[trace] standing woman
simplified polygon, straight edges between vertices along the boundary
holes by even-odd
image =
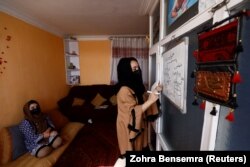
[[[117,134],[120,152],[121,154],[120,158],[124,158],[126,151],[140,151],[148,147],[147,136],[147,121],[154,116],[158,116],[158,108],[155,102],[159,99],[159,92],[163,90],[161,85],[157,86],[155,90],[147,97],[146,90],[143,83],[141,71],[138,62],[135,58],[131,57],[129,58],[122,58],[119,62],[117,67],[118,79],[118,84],[117,103],[118,107],[117,126]]]

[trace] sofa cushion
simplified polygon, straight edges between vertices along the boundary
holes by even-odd
[[[76,96],[73,100],[72,107],[75,106],[82,106],[85,102],[85,100],[80,98],[76,98]]]
[[[91,104],[95,106],[96,107],[100,106],[106,101],[108,100],[103,97],[102,97],[98,92],[95,97],[91,102]]]
[[[9,127],[5,127],[1,129],[0,134],[0,164],[3,164],[16,159],[20,156],[29,151],[26,149],[22,133],[20,131],[18,125],[16,125]]]
[[[113,105],[117,105],[117,96],[115,94],[109,98],[110,103]]]
[[[20,131],[18,125],[14,125],[16,126],[12,126],[8,128],[10,132],[11,136],[12,144],[12,160],[14,160],[25,153],[28,152],[28,151],[25,146],[23,134]]]

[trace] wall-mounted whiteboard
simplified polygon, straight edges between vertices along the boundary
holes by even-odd
[[[180,40],[171,42],[171,48],[170,45],[166,48],[166,52],[162,54],[163,66],[162,80],[163,84],[163,93],[182,113],[186,113],[186,108],[187,86],[187,82],[188,60],[188,45],[189,41],[187,37],[185,37]]]

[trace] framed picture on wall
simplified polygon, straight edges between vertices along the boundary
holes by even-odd
[[[166,35],[170,33],[177,28],[183,24],[198,13],[198,0],[166,0],[166,8],[167,13],[166,14],[167,26]]]

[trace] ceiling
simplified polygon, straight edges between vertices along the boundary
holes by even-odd
[[[72,35],[81,36],[100,36],[123,35],[145,35],[149,33],[149,15],[157,4],[157,0],[0,0],[0,11],[2,11],[25,21],[31,24],[46,30],[60,36]]]

